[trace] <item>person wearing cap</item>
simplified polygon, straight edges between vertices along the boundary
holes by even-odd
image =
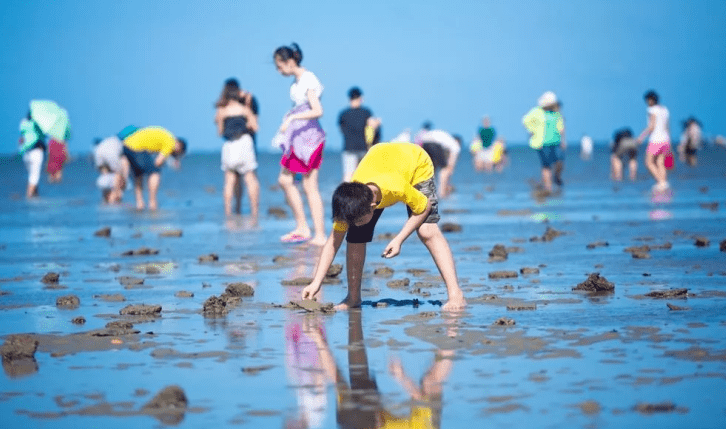
[[[145,206],[143,195],[143,177],[147,176],[147,181],[149,201],[149,209],[154,210],[158,209],[157,197],[160,180],[161,168],[167,159],[171,156],[177,164],[186,151],[187,145],[185,140],[174,136],[171,132],[161,127],[155,126],[150,126],[135,130],[127,135],[122,134],[123,144],[122,172],[132,172],[134,180],[134,188],[137,210],[143,210]]]
[[[560,103],[555,93],[551,91],[547,91],[538,98],[538,106],[533,108],[523,117],[522,122],[524,126],[530,134],[529,146],[538,152],[542,167],[541,173],[544,190],[548,194],[552,192],[552,169],[554,168],[561,173],[561,161],[562,155],[559,151],[566,148],[564,119],[559,111]],[[561,187],[562,181],[557,174],[556,181]]]
[[[363,95],[361,90],[357,87],[353,87],[348,91],[349,103],[349,107],[342,111],[338,118],[338,124],[344,137],[344,146],[342,154],[343,181],[349,182],[353,173],[361,160],[370,146],[376,142],[376,133],[380,137],[379,131],[380,119],[374,118],[371,110],[363,106]]]

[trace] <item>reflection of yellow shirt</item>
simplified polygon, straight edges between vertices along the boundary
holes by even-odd
[[[434,429],[433,418],[433,413],[431,409],[427,407],[413,407],[410,416],[406,418],[399,418],[394,416],[387,412],[384,412],[383,417],[384,422],[380,429]]]
[[[124,141],[124,145],[136,152],[157,152],[166,156],[170,155],[174,150],[176,142],[176,138],[167,130],[161,127],[152,126],[140,129],[129,136]]]
[[[352,177],[352,181],[365,184],[373,183],[381,190],[382,198],[377,208],[383,208],[388,207],[398,202],[403,202],[411,209],[414,214],[420,214],[427,208],[428,198],[413,186],[434,177],[434,169],[432,161],[423,149],[417,145],[410,143],[380,143],[371,147],[359,164]],[[347,231],[348,225],[344,222],[334,222],[334,230],[341,232]]]

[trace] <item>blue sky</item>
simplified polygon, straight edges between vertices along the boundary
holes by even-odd
[[[644,92],[653,87],[671,112],[671,130],[678,133],[681,120],[693,114],[703,122],[706,135],[726,134],[726,108],[720,98],[726,95],[726,1],[496,1],[463,0],[400,2],[394,0],[298,2],[260,1],[63,1],[11,0],[0,3],[0,77],[4,90],[0,102],[0,153],[15,152],[19,118],[26,113],[29,100],[36,98],[54,99],[67,108],[73,125],[72,152],[88,151],[94,138],[114,134],[127,124],[160,125],[188,139],[192,151],[217,151],[222,146],[213,126],[214,103],[226,78],[234,76],[259,98],[262,112],[258,146],[266,151],[284,112],[290,107],[288,92],[291,79],[278,75],[271,60],[274,48],[295,41],[303,48],[303,65],[316,73],[326,88],[322,99],[329,149],[340,149],[342,139],[335,120],[347,103],[346,92],[352,84],[362,87],[366,103],[383,121],[384,140],[408,127],[414,130],[427,118],[437,127],[471,138],[483,114],[489,114],[497,131],[511,142],[523,142],[527,136],[519,121],[544,90],[554,90],[563,101],[570,142],[587,133],[597,140],[608,140],[615,128],[628,125],[638,132],[645,126]]]

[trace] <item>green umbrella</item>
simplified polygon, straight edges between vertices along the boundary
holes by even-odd
[[[53,101],[45,100],[34,100],[30,102],[30,115],[32,120],[36,123],[44,134],[60,141],[67,141],[70,137],[70,124],[67,111]]]

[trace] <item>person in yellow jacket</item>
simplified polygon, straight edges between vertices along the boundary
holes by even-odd
[[[544,190],[548,193],[552,193],[552,169],[555,168],[555,182],[560,186],[562,185],[561,174],[566,144],[564,119],[559,111],[560,105],[555,92],[547,91],[538,99],[538,106],[533,108],[523,117],[522,122],[524,126],[530,134],[529,146],[536,150],[540,158],[542,169],[541,173]]]
[[[154,210],[158,209],[157,197],[160,180],[160,174],[161,168],[169,156],[173,157],[176,162],[186,153],[186,141],[176,137],[169,131],[161,127],[151,126],[142,128],[127,127],[118,134],[123,143],[122,174],[126,174],[130,171],[133,175],[134,181],[134,188],[137,210],[143,210],[145,207],[143,195],[143,179],[146,175],[149,197],[149,209]]]

